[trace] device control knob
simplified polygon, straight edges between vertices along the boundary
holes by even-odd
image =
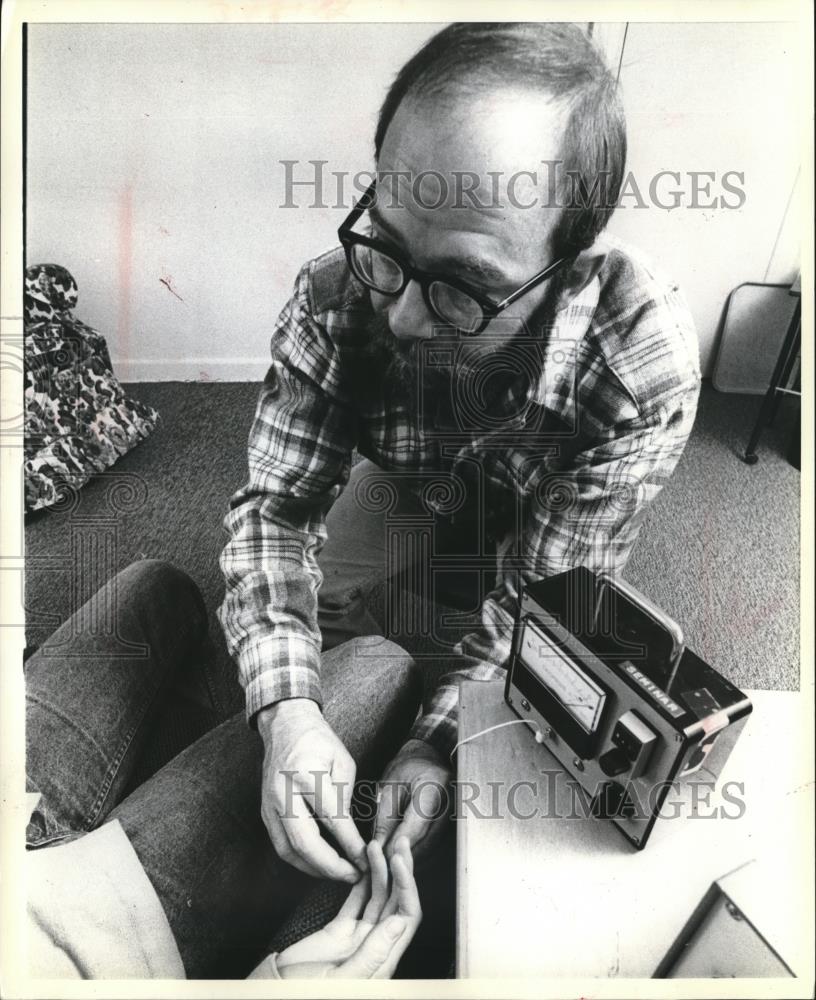
[[[631,767],[631,763],[628,753],[621,747],[614,747],[600,755],[598,762],[603,773],[610,777],[615,777],[627,771]]]

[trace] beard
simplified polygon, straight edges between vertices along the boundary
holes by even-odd
[[[461,337],[454,332],[440,332],[430,339],[399,339],[391,331],[385,315],[375,313],[365,326],[362,345],[354,355],[352,375],[356,398],[363,403],[395,405],[402,407],[414,422],[424,423],[426,419],[438,419],[445,410],[455,426],[459,425],[461,415],[466,412],[468,425],[476,427],[483,422],[480,415],[488,418],[485,429],[489,426],[497,402],[512,382],[518,383],[525,379],[524,365],[519,363],[516,339],[474,338]]]
[[[434,403],[450,392],[452,372],[450,367],[436,366],[430,363],[429,347],[435,349],[445,346],[451,346],[451,342],[436,338],[432,341],[417,339],[406,340],[398,338],[392,333],[384,315],[375,313],[366,325],[363,346],[356,356],[354,377],[358,392],[369,398],[373,395],[397,401],[415,414],[423,404]]]

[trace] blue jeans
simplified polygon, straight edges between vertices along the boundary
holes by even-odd
[[[172,729],[174,718],[166,718],[168,702],[176,705],[176,716],[198,711],[207,724],[210,652],[205,607],[195,584],[185,574],[163,562],[151,560],[134,563],[110,581],[26,661],[27,785],[42,796],[27,829],[27,846],[38,849],[85,833],[114,818],[121,823],[162,903],[189,977],[244,977],[264,953],[276,928],[313,881],[277,859],[260,816],[262,742],[241,714],[222,722],[167,761],[139,784],[145,756],[155,752],[156,741],[171,746],[160,732],[163,721]],[[356,655],[353,642],[323,653],[324,714],[357,762],[359,777],[374,777],[403,741],[420,703],[420,686],[412,659],[394,644],[381,642],[377,657]]]

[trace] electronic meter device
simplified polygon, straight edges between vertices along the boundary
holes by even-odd
[[[528,586],[523,593],[505,688],[505,701],[588,794],[592,815],[610,819],[634,846],[644,848],[672,783],[696,775],[715,780],[752,708],[749,698],[686,647],[679,627],[631,586],[580,567]]]

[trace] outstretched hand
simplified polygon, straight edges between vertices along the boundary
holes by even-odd
[[[386,862],[381,845],[374,840],[366,847],[369,871],[353,888],[338,914],[321,930],[308,936],[280,953],[277,958],[277,967],[282,978],[340,977],[345,978],[388,978],[392,976],[401,957],[412,939],[421,919],[421,911],[413,869],[412,855],[407,838],[402,837],[395,841],[390,861]]]

